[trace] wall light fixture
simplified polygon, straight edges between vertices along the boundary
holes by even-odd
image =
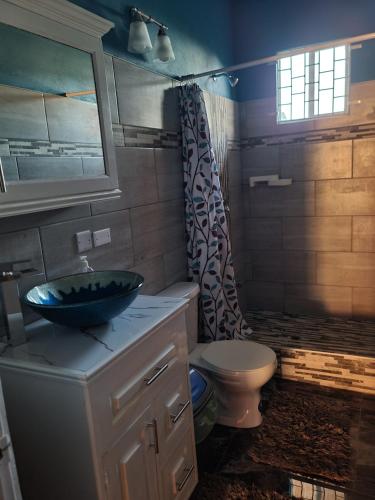
[[[131,19],[128,43],[128,52],[139,54],[144,54],[148,52],[153,48],[146,24],[152,23],[159,27],[159,30],[155,45],[155,56],[154,60],[158,62],[167,62],[175,60],[175,56],[173,50],[170,38],[167,34],[168,27],[135,7],[130,8]]]

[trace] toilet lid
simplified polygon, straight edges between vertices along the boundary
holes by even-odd
[[[214,369],[237,372],[242,371],[248,371],[257,370],[265,367],[273,363],[276,359],[276,355],[273,350],[266,346],[251,341],[233,340],[225,340],[221,341],[215,341],[208,345],[201,355],[204,360]]]

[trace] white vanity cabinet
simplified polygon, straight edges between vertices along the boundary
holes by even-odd
[[[139,296],[125,312],[107,325],[80,331],[54,325],[42,319],[28,328],[29,342],[22,346],[7,349],[0,358],[0,369],[9,421],[19,472],[22,492],[28,500],[149,500],[188,499],[197,483],[197,474],[192,411],[190,396],[185,317],[186,302],[177,298]]]

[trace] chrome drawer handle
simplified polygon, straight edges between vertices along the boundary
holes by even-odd
[[[148,386],[150,385],[157,380],[157,379],[168,367],[168,363],[167,363],[161,367],[156,367],[155,370],[158,370],[157,373],[150,378],[145,378],[144,380]]]
[[[190,477],[194,469],[194,465],[193,465],[189,468],[185,468],[184,471],[186,474],[182,481],[177,483],[177,490],[180,491],[181,491]]]
[[[6,193],[7,191],[6,185],[5,176],[1,160],[1,157],[0,159],[0,193]]]
[[[148,423],[147,426],[148,428],[152,428],[153,429],[154,437],[154,443],[149,446],[156,448],[155,449],[155,453],[158,454],[159,454],[159,442],[158,433],[157,420],[154,418],[151,423]]]
[[[182,403],[178,406],[182,406],[181,407],[180,411],[176,414],[171,414],[170,416],[172,420],[172,423],[175,424],[180,418],[184,412],[188,407],[190,404],[190,400],[189,400],[184,403]]]

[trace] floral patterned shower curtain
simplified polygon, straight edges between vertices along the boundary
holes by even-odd
[[[200,302],[200,341],[208,342],[213,340],[245,338],[252,332],[244,320],[238,304],[237,293],[232,261],[230,240],[217,167],[211,141],[207,114],[202,90],[195,83],[180,87],[180,114],[182,130],[182,145],[184,176],[186,228],[189,279],[198,283],[201,289]]]

